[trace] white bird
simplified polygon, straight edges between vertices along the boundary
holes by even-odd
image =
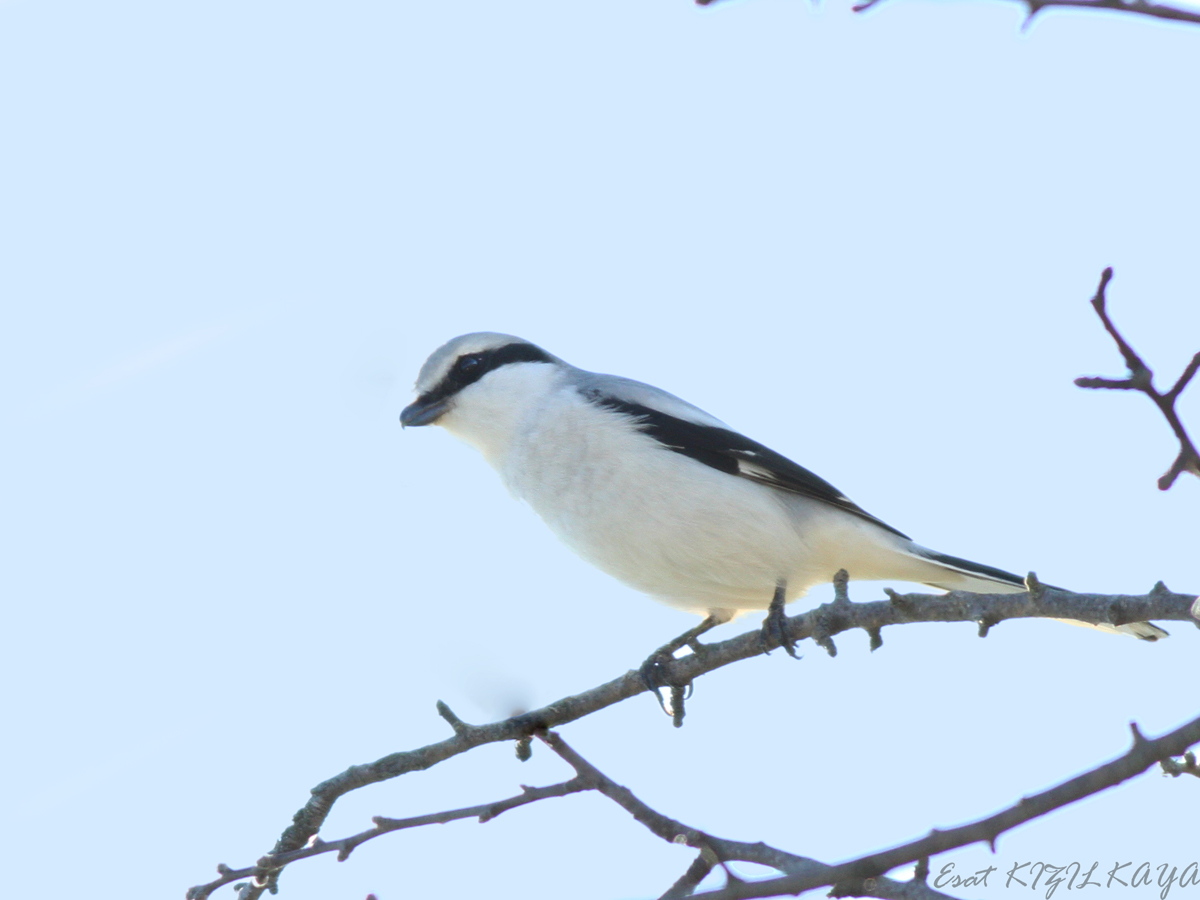
[[[400,414],[403,426],[439,425],[479,450],[515,496],[526,501],[564,543],[586,560],[626,584],[672,606],[706,616],[705,622],[667,647],[677,649],[686,640],[747,610],[772,610],[764,629],[792,652],[780,629],[784,605],[845,569],[853,579],[913,581],[942,589],[998,593],[1025,591],[1023,579],[1011,573],[925,548],[862,509],[823,479],[672,394],[635,380],[579,370],[522,338],[483,331],[459,336],[436,350],[422,366],[415,387],[419,397]],[[1155,640],[1168,634],[1148,622],[1096,627]]]

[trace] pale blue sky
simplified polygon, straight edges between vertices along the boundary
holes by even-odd
[[[1104,266],[1113,264],[1112,314],[1166,380],[1200,347],[1197,279],[1200,29],[1112,15],[1049,12],[1024,34],[1017,4],[891,0],[866,16],[796,0],[750,0],[699,10],[684,0],[592,3],[46,2],[0,2],[0,292],[0,394],[6,419],[3,549],[6,896],[179,897],[222,862],[241,867],[268,850],[314,784],[350,765],[446,736],[435,700],[478,722],[579,691],[621,673],[695,620],[645,599],[578,561],[506,492],[479,456],[437,429],[400,430],[397,418],[422,359],[449,336],[483,328],[520,334],[578,365],[646,380],[679,394],[827,478],[867,509],[929,546],[1081,589],[1142,593],[1156,582],[1198,591],[1196,478],[1162,495],[1154,484],[1175,453],[1168,429],[1144,397],[1080,392],[1075,375],[1121,373],[1120,360],[1086,303]],[[835,861],[983,815],[1124,750],[1130,718],[1157,734],[1195,715],[1196,630],[1180,625],[1158,646],[1037,621],[1001,624],[982,642],[969,625],[892,628],[874,655],[864,635],[845,635],[835,660],[808,644],[798,664],[777,653],[703,678],[679,732],[645,696],[562,729],[581,753],[664,812],[717,834]],[[342,865],[327,857],[295,866],[281,882],[290,900],[406,896],[631,898],[656,896],[686,868],[692,851],[661,844],[601,797],[584,796],[372,842]],[[1198,784],[1149,776],[1001,839],[998,859],[1191,861]],[[328,839],[367,827],[371,815],[405,816],[494,799],[565,774],[543,751],[522,766],[500,745],[344,799],[328,821]],[[951,857],[969,868],[993,863],[978,846]],[[1200,430],[1200,388],[1180,408]]]

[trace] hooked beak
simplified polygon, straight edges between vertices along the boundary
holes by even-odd
[[[435,423],[437,419],[447,411],[450,402],[449,398],[431,399],[424,397],[418,397],[416,401],[404,408],[400,415],[400,420],[402,427],[427,425]]]

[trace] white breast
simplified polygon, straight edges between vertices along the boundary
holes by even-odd
[[[564,542],[584,558],[630,586],[688,610],[766,608],[778,580],[802,547],[785,503],[775,493],[673,452],[631,426],[628,418],[585,401],[571,387],[563,387],[525,426],[500,471],[513,492],[528,502]]]

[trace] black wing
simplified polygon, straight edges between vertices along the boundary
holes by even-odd
[[[640,404],[618,399],[592,390],[587,398],[598,405],[627,415],[636,419],[641,430],[667,448],[723,472],[755,481],[792,493],[820,501],[860,517],[904,538],[908,537],[860,508],[833,486],[813,473],[776,452],[732,430],[687,421]]]

